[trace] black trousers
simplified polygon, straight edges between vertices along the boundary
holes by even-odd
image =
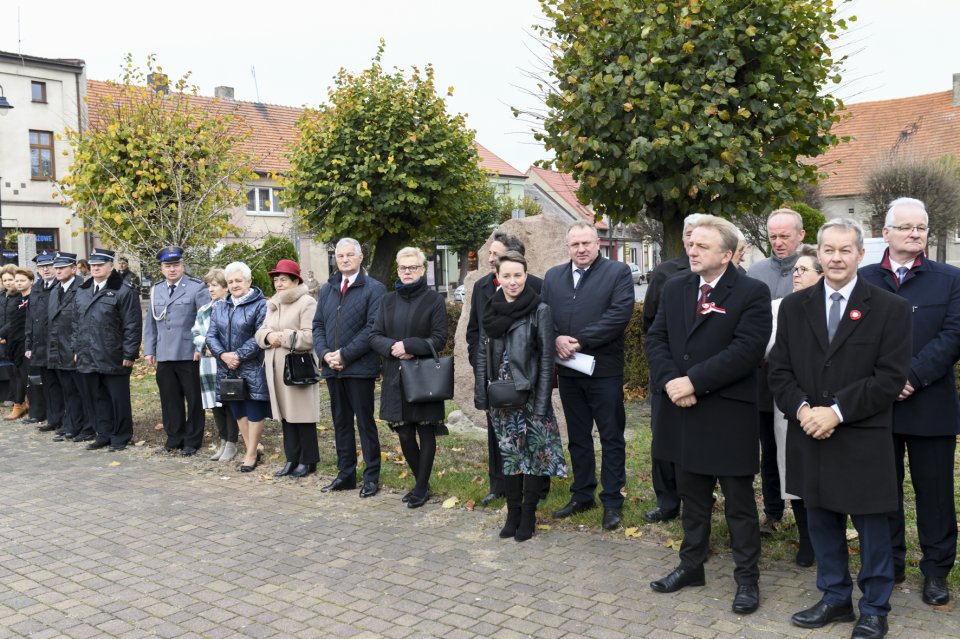
[[[109,375],[98,373],[80,373],[79,376],[84,413],[92,415],[96,433],[96,442],[121,447],[129,443],[133,436],[132,413],[129,374]]]
[[[75,436],[95,435],[95,426],[94,415],[85,411],[83,398],[84,394],[79,375],[75,370],[56,370],[57,386],[62,394],[61,411],[61,424],[59,431],[64,434],[71,434]],[[49,396],[53,398],[53,391]]]
[[[761,450],[761,485],[764,513],[768,518],[777,520],[782,519],[785,508],[785,503],[781,496],[780,478],[777,460],[777,449],[773,423],[773,412],[758,411],[758,426]]]
[[[23,363],[14,366],[14,373],[11,379],[12,389],[12,399],[15,404],[23,404],[27,396],[28,375],[29,371],[28,360],[24,359]]]
[[[237,444],[239,436],[239,428],[236,420],[231,410],[223,406],[217,406],[211,409],[218,431],[219,438],[224,441]]]
[[[956,441],[955,436],[927,437],[894,434],[895,455],[899,490],[899,510],[888,517],[890,528],[895,572],[904,571],[906,554],[903,483],[905,474],[904,453],[908,454],[911,478],[915,494],[918,537],[922,551],[920,566],[921,572],[927,577],[947,577],[956,561],[957,536],[957,522],[954,498],[954,473]]]
[[[497,495],[501,495],[505,494],[505,478],[503,472],[503,466],[502,455],[490,415],[486,414],[487,432],[488,456],[488,468],[490,493]]]
[[[731,536],[731,549],[735,564],[734,577],[738,585],[757,584],[759,577],[760,540],[759,521],[753,489],[753,476],[715,476],[690,473],[678,468],[678,484],[683,505],[682,518],[684,537],[680,550],[680,565],[691,569],[702,565],[709,556],[713,488],[718,480],[725,498],[725,516]]]
[[[42,377],[42,372],[46,367],[34,366],[28,367],[28,376],[37,376],[41,378],[40,384],[27,383],[27,395],[29,399],[29,406],[28,413],[29,417],[37,419],[39,421],[45,421],[47,418],[46,395]]]
[[[623,375],[607,377],[575,377],[559,376],[559,393],[567,423],[568,436],[573,478],[570,488],[573,500],[579,502],[592,502],[597,487],[596,466],[592,430],[595,421],[601,444],[601,486],[600,499],[605,508],[621,508],[624,500],[621,490],[626,485],[625,458],[625,415],[623,391]]]
[[[168,448],[188,448],[199,449],[203,441],[205,418],[201,395],[199,371],[199,362],[186,361],[163,361],[157,363],[156,377],[160,398],[163,423],[167,437],[165,445]]]
[[[61,383],[58,369],[40,367],[40,373],[44,390],[46,409],[46,420],[48,425],[56,427],[59,433],[71,432],[64,429],[64,404],[68,396]],[[74,388],[75,399],[79,403],[79,392]]]
[[[354,419],[359,436],[364,463],[363,481],[379,483],[381,452],[378,432],[374,416],[374,380],[365,378],[351,378],[329,377],[326,380],[330,399],[333,418],[338,473],[340,477],[355,478],[357,466],[356,443],[354,428]]]
[[[286,459],[289,463],[306,465],[319,463],[319,448],[316,427],[316,423],[291,423],[282,419],[283,445]]]
[[[679,510],[680,505],[680,497],[677,485],[677,466],[672,462],[651,457],[651,471],[653,487],[655,492],[657,507],[666,512]]]

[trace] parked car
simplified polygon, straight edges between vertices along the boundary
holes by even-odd
[[[465,299],[465,285],[460,285],[455,289],[454,294],[454,301],[463,303]]]
[[[631,274],[633,281],[634,285],[639,285],[643,278],[643,274],[639,266],[634,263],[628,263],[631,270]]]

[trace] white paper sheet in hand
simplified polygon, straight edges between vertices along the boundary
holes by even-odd
[[[592,376],[595,368],[595,360],[594,356],[589,355],[577,352],[572,359],[565,360],[557,358],[555,363],[577,371]]]

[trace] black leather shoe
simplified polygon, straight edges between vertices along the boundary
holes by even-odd
[[[63,436],[68,440],[74,440],[77,435],[78,434],[72,433],[63,433]]]
[[[197,453],[197,449],[190,447],[184,447],[181,452],[182,457],[188,457],[193,456]]]
[[[295,467],[296,465],[291,462],[286,462],[282,468],[274,474],[274,477],[283,477],[289,475]]]
[[[356,479],[354,478],[337,476],[331,483],[321,488],[321,492],[341,491],[346,490],[351,490],[356,488]]]
[[[644,514],[644,518],[648,523],[664,522],[672,520],[679,516],[679,509],[670,511],[666,511],[659,507],[657,507]]]
[[[261,460],[261,452],[257,451],[254,463],[251,465],[242,464],[239,469],[239,472],[244,473],[248,473],[253,471],[259,464]]]
[[[315,472],[316,468],[316,464],[298,464],[294,470],[290,472],[290,478],[301,478],[311,474]]]
[[[606,530],[614,530],[621,526],[622,519],[621,508],[604,508],[604,513],[602,523],[603,528]]]
[[[66,436],[62,434],[59,434],[55,436],[54,435],[53,440],[55,442],[61,442],[67,440]]]
[[[409,500],[407,502],[407,507],[412,509],[421,507],[428,502],[430,497],[429,493],[426,493],[421,496],[415,493],[411,493]]]
[[[408,503],[413,493],[410,491],[403,495],[402,499],[400,500],[404,503]]]
[[[362,498],[366,498],[371,497],[377,494],[379,490],[379,484],[376,482],[364,482],[360,490],[359,495]]]
[[[504,497],[504,493],[498,493],[490,492],[479,501],[479,506],[486,507],[496,500]]]
[[[840,605],[831,605],[822,600],[812,607],[792,615],[791,620],[794,625],[805,628],[819,628],[834,622],[854,622],[855,617],[851,603]]]
[[[927,604],[933,606],[941,606],[947,604],[950,599],[949,586],[946,578],[940,577],[925,577],[922,592],[922,600]]]
[[[898,584],[904,583],[906,579],[905,570],[901,570],[899,571],[895,571],[894,578],[895,583]]]
[[[125,443],[124,445],[117,445],[119,446],[110,445],[108,449],[108,452],[119,452],[124,451],[126,447]]]
[[[94,441],[94,442],[87,445],[86,448],[88,450],[96,450],[108,447],[110,445],[109,442],[98,442]]]
[[[592,500],[587,502],[578,502],[572,499],[564,507],[552,513],[552,517],[559,519],[566,518],[578,513],[587,511],[595,507],[596,503]]]
[[[45,425],[38,427],[38,432],[51,432],[57,429],[57,426],[48,424],[45,424]]]
[[[95,436],[91,435],[78,435],[73,438],[74,443],[80,443],[88,441],[92,441],[95,440]]]
[[[705,579],[703,565],[690,569],[681,566],[663,578],[650,583],[651,589],[657,592],[664,593],[672,593],[688,586],[701,586],[705,585]]]
[[[862,615],[852,632],[851,639],[880,639],[886,635],[888,631],[888,626],[886,616],[868,615]]]
[[[739,584],[732,605],[732,611],[737,614],[744,615],[753,613],[758,609],[760,596],[758,584]]]
[[[36,424],[41,422],[41,420],[35,417],[29,417],[21,421],[27,424]]]

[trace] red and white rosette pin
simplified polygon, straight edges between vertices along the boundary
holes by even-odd
[[[726,313],[725,309],[717,306],[712,302],[702,303],[699,313],[701,315],[706,315],[712,313],[717,313],[724,314]]]
[[[849,318],[854,321],[858,320],[862,317],[862,313],[860,311],[856,309],[852,309],[849,313]]]

